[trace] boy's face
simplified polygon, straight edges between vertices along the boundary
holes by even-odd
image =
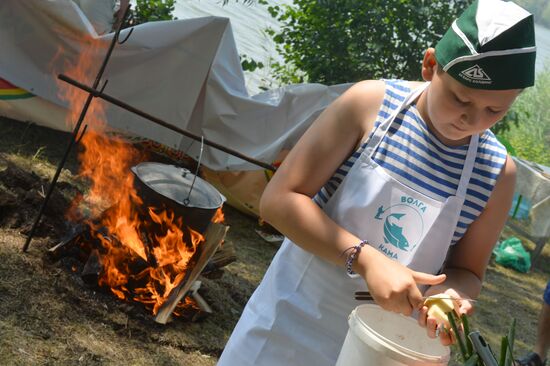
[[[481,133],[492,126],[504,116],[521,90],[517,89],[509,90],[491,90],[473,89],[465,86],[446,73],[436,71],[439,66],[430,64],[433,72],[423,73],[425,79],[431,80],[431,84],[425,95],[424,112],[428,118],[428,122],[435,131],[436,135],[444,142],[452,145],[466,143],[471,135]]]

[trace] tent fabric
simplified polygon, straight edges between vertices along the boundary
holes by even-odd
[[[517,171],[517,177],[515,190],[516,198],[520,195],[527,214],[523,223],[525,229],[534,239],[543,238],[550,238],[550,220],[547,219],[550,217],[550,173],[549,169],[522,159],[514,158]]]
[[[111,31],[115,20],[115,14],[118,9],[118,4],[117,0],[73,0],[79,7],[93,26],[98,35],[104,34]]]
[[[21,88],[18,87],[0,78],[0,100],[23,99],[29,98],[34,96],[34,95]]]
[[[326,86],[318,84],[294,85],[250,96],[247,91],[238,53],[229,20],[221,17],[206,17],[192,19],[147,23],[135,27],[127,42],[116,46],[104,75],[109,81],[104,92],[176,126],[254,158],[269,163],[275,160],[280,151],[291,147],[325,107],[352,84]],[[4,54],[11,55],[0,59],[0,78],[37,96],[27,100],[42,99],[39,105],[67,109],[69,105],[59,96],[61,83],[57,79],[57,74],[64,72],[67,63],[75,63],[81,53],[90,50],[90,39],[96,40],[105,46],[91,53],[92,65],[100,66],[113,34],[98,35],[82,10],[70,0],[5,0],[0,3],[0,40]],[[200,150],[200,144],[113,105],[100,101],[105,104],[107,124],[110,128],[138,138],[149,139],[173,149],[187,152],[196,159]],[[258,170],[256,166],[214,149],[206,147],[201,163],[212,170]],[[50,119],[43,116],[35,122],[66,131],[73,129],[60,119],[57,110]],[[0,102],[0,114],[5,114],[11,105]],[[91,80],[78,80],[90,85],[98,70],[90,70]],[[121,40],[129,33],[127,28],[121,32]]]

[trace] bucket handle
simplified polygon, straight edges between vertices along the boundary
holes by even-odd
[[[184,199],[183,202],[185,206],[188,206],[190,202],[189,198],[190,198],[197,176],[199,172],[199,170],[201,163],[204,147],[204,136],[201,135],[201,145],[199,155],[198,163],[195,172],[187,198]]]

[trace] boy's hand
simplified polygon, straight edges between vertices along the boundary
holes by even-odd
[[[414,271],[393,260],[390,259],[373,247],[365,246],[367,253],[360,255],[358,259],[359,272],[366,281],[369,291],[378,305],[387,310],[410,316],[414,310],[421,308],[423,303],[423,296],[417,285],[436,285],[444,282],[446,278],[445,274],[435,276],[435,275]]]
[[[443,345],[449,345],[455,342],[454,335],[449,331],[451,328],[449,322],[439,323],[437,318],[428,315],[429,308],[427,306],[423,306],[419,311],[418,321],[419,325],[427,329],[427,333],[430,338],[434,338],[438,337]],[[463,314],[470,315],[474,312],[473,302],[466,300],[470,298],[465,294],[453,288],[449,288],[443,285],[437,285],[431,287],[426,291],[425,296],[431,296],[441,294],[453,298],[460,299],[458,300],[453,300],[455,311],[459,317]]]

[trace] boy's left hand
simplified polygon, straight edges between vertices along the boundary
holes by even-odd
[[[455,340],[450,331],[446,331],[443,327],[449,330],[451,329],[449,322],[439,324],[437,319],[428,315],[428,306],[423,306],[419,310],[418,322],[420,326],[425,327],[430,338],[434,338],[438,337],[443,345],[451,345]],[[473,302],[467,300],[470,299],[468,295],[453,288],[448,288],[442,285],[437,285],[429,288],[423,296],[431,296],[439,294],[458,299],[459,300],[453,300],[455,311],[459,317],[463,314],[470,315],[474,312]]]

